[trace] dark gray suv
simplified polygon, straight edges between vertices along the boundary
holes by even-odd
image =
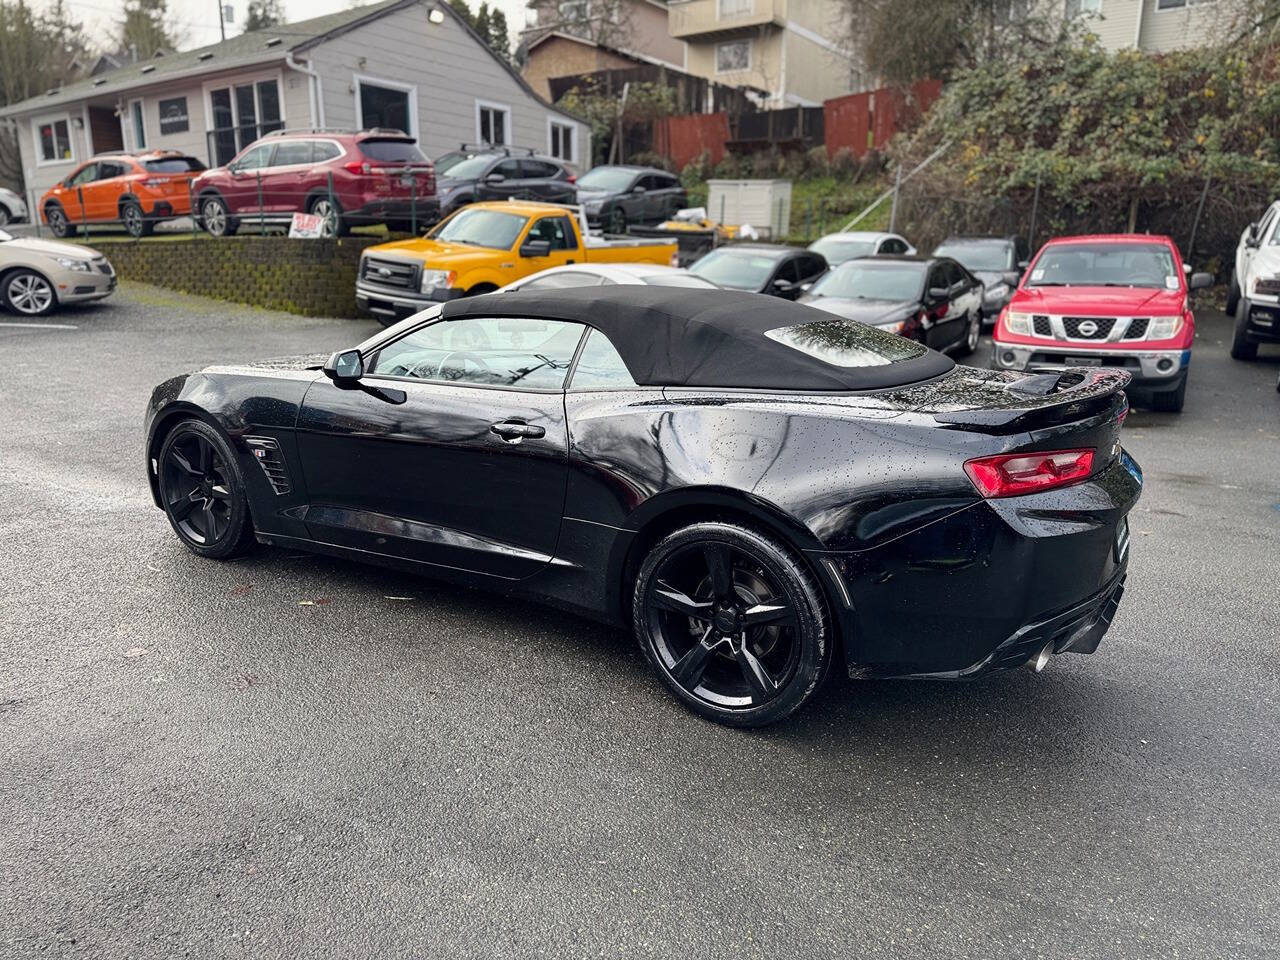
[[[436,185],[442,216],[447,215],[464,205],[475,201],[517,199],[565,203],[578,202],[574,171],[564,161],[537,154],[532,148],[462,144],[460,149],[443,155],[435,161]]]
[[[670,218],[678,210],[687,206],[687,194],[679,179],[675,175],[656,168],[625,165],[602,165],[594,168],[577,180],[578,200],[584,207],[590,226],[603,226],[607,233],[624,234],[630,224],[659,223]]]

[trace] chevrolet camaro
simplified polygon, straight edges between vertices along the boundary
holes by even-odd
[[[218,365],[166,381],[154,390],[146,414],[147,471],[152,494],[182,544],[206,558],[229,558],[260,542],[389,565],[550,603],[629,628],[664,684],[686,706],[717,722],[755,727],[787,717],[809,700],[835,663],[852,677],[923,676],[959,678],[1097,649],[1124,590],[1129,540],[1126,518],[1142,490],[1141,471],[1119,444],[1128,374],[1104,368],[1036,374],[968,369],[924,345],[777,298],[725,291],[633,286],[500,293],[441,304],[334,355]]]

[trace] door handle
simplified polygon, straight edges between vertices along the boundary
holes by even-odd
[[[540,426],[514,421],[503,421],[491,425],[490,431],[507,442],[517,443],[526,438],[533,439],[545,437],[545,429]]]

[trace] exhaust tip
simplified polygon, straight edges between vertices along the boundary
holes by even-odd
[[[1026,663],[1033,672],[1038,673],[1042,672],[1049,662],[1053,654],[1053,647],[1051,643],[1046,645]]]

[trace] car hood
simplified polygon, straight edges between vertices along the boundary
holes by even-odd
[[[20,250],[46,256],[57,257],[88,261],[103,256],[98,250],[77,244],[67,242],[27,237],[23,237],[4,242],[1,250]]]
[[[443,269],[476,261],[488,263],[493,261],[495,257],[506,255],[514,256],[513,252],[471,245],[445,242],[424,238],[411,238],[367,248],[364,254],[376,257],[384,256],[424,264],[429,268]]]
[[[1064,287],[1021,288],[1010,303],[1010,311],[1063,315],[1107,315],[1126,316],[1140,313],[1150,315],[1177,315],[1184,310],[1186,295],[1182,290],[1169,290],[1150,288],[1111,287]]]
[[[303,374],[310,376],[321,370],[328,359],[329,354],[305,354],[277,357],[241,362],[214,363],[197,371],[191,375],[210,374],[225,374],[269,376],[273,375],[290,376]]]
[[[918,307],[917,302],[807,295],[800,298],[800,302],[847,319],[870,325],[895,323],[911,315]]]
[[[1256,249],[1248,272],[1255,277],[1280,275],[1280,246],[1269,246]]]
[[[619,195],[615,191],[585,189],[579,188],[577,194],[580,203],[599,202]]]

